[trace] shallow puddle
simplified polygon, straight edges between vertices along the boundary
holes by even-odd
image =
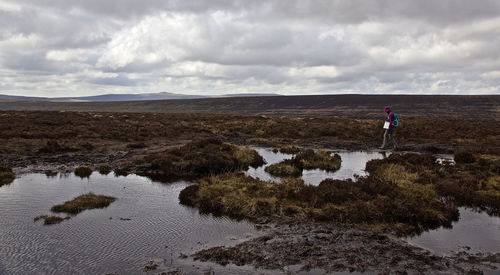
[[[500,218],[491,216],[483,212],[477,212],[468,208],[459,208],[460,213],[460,217],[459,221],[454,223],[452,229],[442,228],[426,232],[416,237],[405,239],[409,242],[430,250],[438,254],[444,254],[461,249],[465,249],[474,252],[500,252]]]
[[[317,185],[326,178],[341,179],[354,179],[354,175],[362,176],[366,175],[365,168],[366,162],[373,159],[380,159],[384,157],[384,154],[379,152],[365,151],[358,151],[352,152],[343,151],[337,152],[341,157],[342,161],[340,169],[334,172],[328,172],[320,169],[304,170],[303,173],[302,178],[306,184]],[[257,168],[250,168],[247,172],[248,175],[256,178],[260,178],[262,180],[279,182],[280,178],[272,176],[263,170],[268,166],[293,157],[291,154],[273,153],[272,149],[260,148],[253,148],[268,162],[264,166]]]
[[[0,274],[101,274],[117,272],[121,274],[141,273],[144,266],[151,258],[160,258],[176,262],[180,253],[190,254],[196,250],[218,245],[233,244],[242,239],[254,236],[259,234],[252,224],[244,221],[240,222],[227,218],[219,218],[208,215],[200,215],[197,209],[182,206],[178,202],[178,193],[190,183],[182,182],[164,184],[153,182],[146,178],[132,175],[127,177],[102,176],[94,172],[90,179],[81,179],[73,176],[49,178],[41,174],[29,174],[23,175],[12,183],[0,188]],[[34,222],[33,218],[40,215],[49,214],[51,206],[72,199],[80,194],[90,192],[113,196],[119,199],[106,208],[85,211],[60,224],[45,226],[42,221]]]

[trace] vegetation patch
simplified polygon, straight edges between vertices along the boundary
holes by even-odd
[[[112,168],[110,164],[104,163],[102,164],[100,164],[97,169],[100,174],[105,175],[109,174],[112,170]]]
[[[256,167],[260,166],[264,164],[264,160],[255,150],[248,148],[240,147],[223,142],[217,139],[210,138],[206,139],[196,140],[177,148],[170,149],[162,153],[148,156],[143,159],[142,163],[138,169],[137,174],[150,177],[159,180],[168,181],[180,178],[200,177],[204,176],[248,169],[249,166]]]
[[[76,168],[75,167],[74,174],[77,176],[81,178],[89,178],[93,171],[89,166],[81,166]]]
[[[301,148],[291,145],[293,146],[288,146],[282,147],[278,149],[273,149],[273,152],[277,153],[278,152],[285,154],[296,154],[300,152],[301,152]]]
[[[265,168],[265,171],[269,173],[274,176],[283,177],[298,176],[302,175],[303,169],[320,169],[328,171],[335,171],[340,169],[341,163],[341,159],[340,155],[336,154],[332,156],[330,152],[326,151],[315,151],[311,149],[301,151],[291,159],[284,160],[279,163],[271,165]]]
[[[335,171],[340,169],[341,163],[341,159],[340,155],[336,154],[332,156],[330,152],[326,151],[319,151],[315,152],[311,148],[298,154],[294,158],[295,162],[298,162],[299,166],[305,169],[320,169],[328,171]]]
[[[48,225],[57,224],[65,220],[67,220],[71,218],[69,217],[62,217],[56,216],[40,215],[42,216],[35,217],[34,220],[35,222],[41,219],[45,220],[44,221],[44,225]]]
[[[273,164],[265,168],[265,171],[270,174],[274,176],[281,177],[296,177],[302,175],[302,170],[293,164],[293,162],[289,160],[286,160],[279,163]]]
[[[225,174],[204,178],[196,185],[190,186],[180,193],[180,203],[197,207],[202,211],[254,219],[266,217],[279,218],[292,217],[300,219],[354,223],[374,230],[391,231],[402,235],[419,233],[425,230],[443,226],[447,227],[458,218],[458,206],[468,206],[479,207],[494,215],[500,215],[500,165],[498,161],[482,159],[472,164],[440,165],[432,155],[420,154],[394,154],[385,159],[369,161],[367,165],[368,176],[359,178],[355,181],[326,179],[317,186],[305,185],[301,179],[286,178],[280,183],[265,182],[239,173]]]
[[[12,169],[11,168],[6,166],[0,165],[0,186],[7,184],[9,184],[15,179],[15,175]]]
[[[53,206],[50,210],[56,213],[61,213],[61,212],[75,215],[87,209],[104,208],[108,206],[117,199],[116,198],[108,196],[101,195],[97,195],[92,193],[88,193],[77,197],[70,201],[66,201],[65,203],[58,205]]]
[[[45,175],[48,177],[54,177],[58,175],[58,172],[56,171],[51,170],[49,169],[50,170],[45,170]]]

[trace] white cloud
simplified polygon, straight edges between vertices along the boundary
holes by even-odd
[[[356,0],[329,0],[307,1],[298,0],[246,1],[216,0],[212,1],[178,0],[67,1],[45,0],[0,0],[0,86],[5,93],[46,95],[63,90],[76,94],[124,92],[152,92],[167,91],[189,93],[279,92],[284,94],[353,93],[500,93],[500,53],[497,48],[500,43],[500,1],[484,0],[481,5],[464,0],[422,1]]]

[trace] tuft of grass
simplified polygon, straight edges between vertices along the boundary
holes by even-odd
[[[86,193],[88,194],[81,195],[77,197],[70,201],[66,201],[65,203],[58,205],[53,206],[50,210],[56,213],[60,213],[77,214],[87,209],[104,208],[116,200],[116,198],[108,196],[100,195],[96,195],[92,193]]]
[[[45,171],[45,175],[48,177],[54,177],[58,175],[58,172],[57,171],[49,170],[51,169]]]
[[[65,217],[53,216],[44,215],[36,217],[34,219],[35,222],[41,219],[45,220],[44,221],[44,225],[48,225],[57,224],[65,220],[67,220],[71,218],[69,217]]]
[[[288,177],[292,176],[294,177],[302,175],[303,169],[320,169],[328,171],[335,171],[340,169],[341,163],[341,159],[340,155],[336,154],[332,155],[327,151],[320,151],[316,152],[311,149],[306,149],[308,150],[301,151],[290,160],[285,160],[279,163],[271,165],[265,168],[265,171],[269,173],[274,176],[284,177]]]
[[[89,166],[81,166],[76,168],[75,167],[74,174],[77,176],[81,178],[89,178],[93,171]]]
[[[335,171],[340,169],[341,163],[341,159],[340,155],[336,154],[332,155],[327,151],[322,151],[314,152],[311,148],[300,153],[295,156],[295,160],[299,162],[301,166],[305,169],[320,169],[328,171]]]
[[[279,148],[279,152],[286,154],[296,154],[302,151],[301,150],[299,147],[295,146],[291,145],[293,146],[287,146]]]
[[[459,152],[455,153],[454,158],[455,162],[458,163],[473,163],[477,160],[476,159],[472,152],[469,152],[465,151],[463,152]]]
[[[12,169],[11,168],[6,166],[0,165],[0,186],[7,184],[9,184],[15,179],[15,175]]]
[[[302,170],[295,166],[293,164],[291,161],[282,161],[284,162],[277,163],[266,167],[265,170],[268,173],[274,176],[281,177],[294,177],[301,176],[302,174]]]
[[[99,164],[98,168],[97,169],[100,174],[105,175],[109,174],[112,170],[112,166],[110,164],[104,163],[103,164]]]
[[[150,177],[157,180],[165,181],[169,181],[181,178],[194,178],[234,171],[246,170],[249,166],[256,167],[260,166],[264,164],[264,159],[253,149],[235,146],[213,138],[192,141],[178,148],[173,148],[159,154],[147,156],[142,160],[142,164],[138,170],[137,174]]]

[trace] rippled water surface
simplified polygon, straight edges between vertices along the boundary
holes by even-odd
[[[164,184],[153,182],[146,178],[133,175],[126,177],[103,176],[95,173],[88,179],[81,179],[73,176],[49,178],[41,174],[32,174],[22,175],[11,184],[0,188],[0,274],[103,274],[116,271],[120,274],[140,273],[146,262],[152,258],[177,259],[180,252],[189,253],[202,248],[229,243],[234,243],[236,239],[249,237],[257,233],[252,224],[245,222],[239,222],[226,218],[217,218],[210,215],[200,215],[196,209],[183,206],[178,203],[178,193],[190,183],[183,182]],[[50,207],[88,192],[113,196],[119,199],[106,208],[85,211],[57,225],[43,226],[42,221],[34,222],[33,217],[50,213]]]

